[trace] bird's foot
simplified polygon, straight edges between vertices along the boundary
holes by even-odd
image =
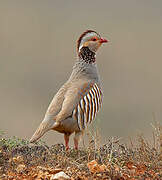
[[[69,146],[66,146],[65,149],[67,153],[69,150]]]

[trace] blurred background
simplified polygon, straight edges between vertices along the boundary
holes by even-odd
[[[88,29],[96,30],[102,36],[110,40],[110,44],[106,44],[98,51],[97,58],[98,66],[104,89],[104,105],[95,123],[101,129],[102,137],[107,138],[113,136],[117,136],[126,138],[135,136],[138,133],[143,133],[147,136],[152,130],[150,125],[153,121],[153,113],[157,121],[162,121],[162,0],[144,0],[138,1],[124,0],[120,1],[116,0],[89,1],[63,0],[27,0],[17,0],[13,1],[5,0],[0,2],[0,116],[0,129],[4,131],[11,136],[16,136],[29,139],[36,129],[42,120],[49,104],[55,94],[60,87],[68,78],[71,72],[74,63],[77,57],[76,52],[76,42],[82,32]],[[50,131],[42,139],[49,143],[63,142],[63,137],[59,133]]]

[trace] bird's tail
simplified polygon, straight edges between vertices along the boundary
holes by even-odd
[[[52,129],[54,124],[54,120],[50,119],[52,120],[48,120],[44,119],[35,132],[31,138],[29,142],[32,143],[36,141],[40,138],[48,131]]]

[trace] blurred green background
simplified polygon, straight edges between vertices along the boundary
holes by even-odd
[[[83,1],[69,0],[13,0],[1,0],[0,3],[0,116],[0,129],[5,131],[10,135],[14,135],[24,138],[30,138],[30,137],[43,119],[45,112],[54,95],[60,87],[68,78],[76,58],[76,41],[82,32],[88,29],[96,30],[102,36],[110,40],[110,44],[105,44],[99,51],[97,57],[97,61],[104,89],[104,103],[103,108],[99,115],[97,124],[102,130],[103,139],[112,136],[131,137],[140,132],[147,134],[151,132],[151,128],[150,123],[153,122],[153,111],[157,120],[161,122],[162,116],[162,0],[121,0]],[[50,143],[63,142],[63,137],[59,134],[51,131],[42,138]]]

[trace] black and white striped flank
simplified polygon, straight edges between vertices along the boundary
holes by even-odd
[[[96,83],[95,83],[85,96],[83,97],[75,108],[73,112],[73,117],[76,121],[77,119],[78,126],[81,131],[87,128],[88,124],[90,124],[91,123],[94,118],[95,120],[96,115],[100,108],[102,103],[102,97],[103,95],[101,90]]]

